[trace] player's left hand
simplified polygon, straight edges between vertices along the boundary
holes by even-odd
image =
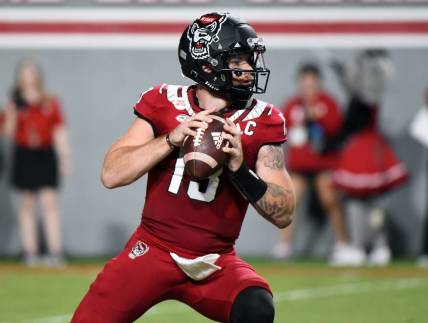
[[[226,118],[227,124],[224,125],[224,139],[227,139],[229,141],[229,145],[223,147],[223,151],[231,157],[228,160],[227,165],[230,171],[234,172],[239,169],[243,162],[243,153],[241,139],[241,134],[239,129],[230,119]]]

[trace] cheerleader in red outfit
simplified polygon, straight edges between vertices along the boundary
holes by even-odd
[[[379,105],[369,105],[354,97],[350,103],[349,107],[350,111],[349,115],[358,114],[357,118],[365,118],[363,126],[349,137],[340,155],[340,160],[333,176],[335,185],[350,196],[365,198],[382,194],[402,184],[406,181],[408,174],[406,168],[397,158],[386,140],[379,131],[377,127],[377,122],[379,110]]]
[[[15,86],[11,101],[6,107],[5,111],[4,134],[14,142],[13,161],[11,181],[18,195],[18,215],[20,232],[24,251],[25,262],[29,265],[34,265],[39,263],[41,259],[38,255],[37,223],[35,213],[35,205],[37,198],[40,198],[43,216],[43,227],[46,238],[48,254],[45,258],[47,265],[59,265],[62,261],[62,253],[59,211],[57,205],[57,188],[59,184],[59,176],[69,172],[69,148],[60,105],[56,98],[46,93],[43,87],[41,71],[35,64],[29,61],[25,61],[18,66]]]
[[[366,248],[368,244],[372,244],[372,251],[369,255],[368,261],[375,265],[383,265],[389,262],[391,255],[383,229],[383,209],[378,198],[383,194],[403,184],[408,177],[408,173],[404,165],[399,161],[386,140],[379,130],[377,124],[380,103],[384,90],[386,82],[391,72],[392,66],[386,51],[382,50],[366,50],[359,54],[354,65],[346,70],[342,69],[342,80],[350,95],[350,100],[342,133],[343,147],[337,167],[333,174],[333,183],[349,197],[348,210],[351,222],[351,234],[354,242],[362,249]]]
[[[361,255],[348,245],[348,237],[342,209],[331,181],[331,171],[336,166],[337,158],[337,153],[335,149],[335,143],[340,132],[342,123],[341,112],[335,100],[321,88],[321,74],[318,66],[312,63],[308,63],[301,66],[298,73],[299,94],[287,101],[283,110],[286,120],[289,142],[287,154],[287,168],[290,172],[295,186],[296,196],[299,201],[309,183],[313,182],[315,191],[323,209],[330,218],[336,238],[336,243],[331,256],[331,263],[337,265],[350,265],[360,261]],[[283,231],[280,240],[272,251],[274,258],[286,258],[291,255],[291,248],[293,225]]]

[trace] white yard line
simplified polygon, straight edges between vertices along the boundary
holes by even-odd
[[[400,279],[377,282],[359,282],[310,288],[291,290],[275,293],[274,298],[275,303],[279,303],[289,301],[298,301],[343,295],[349,295],[365,293],[374,293],[388,291],[406,290],[410,289],[428,287],[428,278],[409,278],[407,279]],[[153,316],[168,313],[179,313],[192,311],[192,309],[180,303],[175,303],[167,305],[153,308],[144,315],[149,316]],[[64,323],[70,320],[72,314],[59,315],[40,318],[30,320],[12,321],[1,321],[0,323]]]
[[[312,288],[293,290],[276,293],[274,295],[274,299],[277,303],[285,301],[296,301],[301,300],[321,298],[333,296],[357,294],[362,293],[381,292],[385,291],[402,290],[416,288],[423,286],[427,287],[428,279],[414,278],[407,279],[400,279],[392,281],[378,282],[365,282],[351,283],[329,286],[324,286],[316,288]]]

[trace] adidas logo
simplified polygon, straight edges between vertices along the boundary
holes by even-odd
[[[212,132],[211,135],[215,144],[216,148],[216,149],[220,149],[223,141],[223,137],[221,132]]]

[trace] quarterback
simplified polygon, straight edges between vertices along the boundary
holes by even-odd
[[[265,66],[263,58],[265,46],[249,24],[229,14],[211,13],[200,17],[187,27],[180,40],[178,54],[183,74],[196,82],[190,86],[161,84],[143,93],[134,107],[136,119],[125,134],[113,144],[106,155],[101,176],[103,184],[109,189],[131,184],[147,173],[148,177],[147,190],[141,222],[121,253],[107,263],[90,287],[73,316],[72,323],[85,322],[133,322],[154,305],[165,300],[172,299],[185,303],[209,319],[220,322],[244,323],[273,323],[274,309],[271,289],[266,281],[248,264],[236,256],[234,245],[239,235],[246,211],[250,202],[261,216],[280,229],[291,224],[295,206],[295,196],[291,180],[285,168],[282,144],[286,141],[285,120],[281,113],[271,104],[252,98],[252,94],[265,93],[270,72]],[[184,171],[183,142],[187,136],[196,136],[195,128],[207,128],[213,114],[221,114],[226,120],[223,137],[231,143],[222,149],[229,156],[224,167],[205,180],[196,180],[188,177]]]

